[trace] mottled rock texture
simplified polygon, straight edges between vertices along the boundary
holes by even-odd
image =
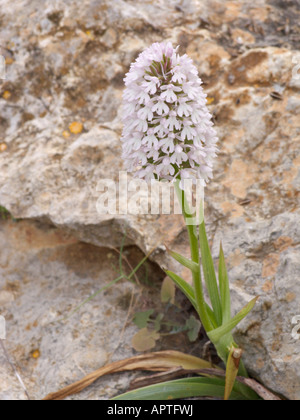
[[[220,153],[213,180],[206,189],[206,213],[207,225],[216,256],[220,238],[224,245],[233,292],[235,312],[254,295],[261,296],[255,310],[236,331],[236,339],[243,346],[248,369],[267,386],[291,399],[300,399],[300,341],[292,337],[293,318],[300,314],[300,271],[299,216],[300,76],[298,72],[300,63],[299,1],[262,0],[250,1],[81,1],[0,1],[1,54],[6,57],[6,78],[0,84],[0,168],[1,174],[0,201],[16,218],[34,219],[53,224],[79,240],[92,245],[110,247],[119,246],[126,228],[128,244],[136,244],[144,253],[156,246],[152,259],[162,266],[178,269],[165,254],[161,244],[188,254],[187,241],[180,216],[104,216],[97,213],[96,204],[99,194],[99,180],[108,178],[116,180],[123,164],[120,158],[120,109],[124,75],[139,52],[155,41],[168,40],[180,45],[180,52],[189,54],[193,59],[204,82],[209,104],[220,140]],[[45,393],[65,384],[64,378],[76,379],[82,376],[80,370],[72,371],[73,378],[64,371],[58,379],[51,367],[51,358],[44,358],[34,376],[39,376]],[[28,285],[18,303],[26,314],[34,301],[34,285]],[[51,290],[39,291],[39,302],[34,303],[36,310],[48,299],[55,284],[48,284]],[[10,276],[5,262],[1,262],[0,294]],[[73,286],[58,270],[62,297]],[[55,338],[62,348],[68,348],[68,335],[58,330]],[[40,328],[34,337],[37,342],[47,333]],[[86,308],[86,317],[96,316],[96,309]],[[33,258],[37,267],[36,254],[29,250],[26,258]],[[99,359],[84,368],[88,371],[99,363]],[[77,339],[84,341],[89,332],[85,331],[82,337],[80,331]],[[34,345],[29,330],[28,346]],[[4,245],[0,257],[6,254]],[[11,395],[18,397],[16,388]],[[34,321],[28,314],[28,323]]]
[[[130,321],[134,312],[151,303],[151,298],[146,289],[127,281],[123,280],[106,289],[81,307],[79,311],[73,312],[87,298],[119,276],[119,255],[113,250],[85,243],[51,225],[35,221],[0,220],[0,276],[1,280],[0,297],[1,314],[6,320],[7,339],[4,343],[9,357],[16,366],[31,399],[40,399],[50,392],[78,379],[109,362],[133,356],[134,352],[130,341],[138,328]],[[74,399],[107,399],[125,390],[129,385],[131,375],[120,375],[102,379],[100,384],[90,387],[82,394]],[[0,349],[0,399],[26,399],[25,393]],[[159,268],[150,263],[148,267],[148,281],[157,285],[151,292],[159,301],[159,285],[163,278]],[[126,258],[134,267],[143,258],[142,252],[132,246],[123,251]],[[137,275],[141,282],[146,276],[145,267]],[[125,262],[124,269],[128,273],[128,268]]]

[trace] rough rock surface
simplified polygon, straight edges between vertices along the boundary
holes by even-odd
[[[10,359],[15,365],[25,385],[30,398],[39,399],[71,382],[78,379],[109,362],[133,356],[135,352],[131,345],[131,340],[137,329],[135,325],[129,321],[132,315],[133,305],[137,308],[136,300],[147,302],[147,296],[143,288],[124,280],[105,290],[99,295],[83,305],[75,314],[74,309],[88,297],[119,276],[118,270],[119,262],[117,253],[108,248],[101,248],[94,245],[84,243],[72,236],[52,226],[36,221],[22,221],[0,220],[0,275],[1,281],[0,296],[1,314],[6,320],[7,339],[4,343]],[[79,399],[106,399],[126,390],[133,375],[114,375],[89,388],[80,395]],[[26,399],[26,395],[1,350],[0,355],[0,399]],[[142,259],[142,253],[131,247],[125,250],[126,257],[134,266]],[[149,265],[150,276],[149,281],[159,283],[162,275],[159,269]],[[141,281],[144,275],[140,271],[139,277]],[[143,292],[143,299],[139,298]]]
[[[220,139],[220,153],[213,180],[206,190],[206,219],[216,256],[219,241],[222,237],[227,258],[234,297],[234,311],[250,298],[259,294],[261,298],[255,310],[237,331],[236,338],[245,348],[245,357],[249,370],[267,386],[291,399],[300,399],[299,340],[292,338],[293,318],[300,314],[299,257],[299,215],[300,77],[297,72],[300,62],[299,1],[262,0],[250,1],[121,1],[53,1],[42,5],[39,1],[0,1],[1,54],[5,55],[7,77],[0,86],[0,169],[1,173],[0,202],[17,218],[37,219],[50,222],[89,244],[100,246],[119,246],[126,229],[129,244],[136,244],[145,252],[157,247],[152,257],[160,266],[172,265],[160,245],[166,244],[178,251],[188,253],[181,217],[175,216],[140,216],[128,215],[104,216],[97,213],[96,205],[99,194],[99,180],[108,178],[116,180],[122,167],[119,138],[121,133],[120,108],[124,74],[137,54],[154,41],[170,40],[193,58],[203,80]],[[23,295],[22,306],[30,305],[30,296],[27,301]],[[50,376],[47,390],[54,390]],[[3,279],[8,276],[2,263]],[[43,373],[47,375],[47,358]],[[66,337],[62,332],[58,337],[62,340]],[[73,372],[77,380],[81,372]]]

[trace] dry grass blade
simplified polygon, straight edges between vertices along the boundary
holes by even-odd
[[[204,376],[212,376],[216,377],[223,376],[223,372],[221,370],[212,368],[206,369],[194,369],[190,370],[181,368],[174,368],[167,371],[134,379],[130,384],[130,390],[132,390],[143,387],[160,383],[176,379],[180,377],[185,376],[192,374],[198,374]]]
[[[9,355],[8,354],[6,348],[2,339],[0,339],[0,346],[1,346],[6,359],[8,363],[11,367],[21,386],[28,400],[30,400],[30,397],[27,390],[25,385],[22,379],[15,366],[10,359]]]
[[[189,371],[203,369],[208,369],[212,367],[211,363],[208,362],[194,356],[175,351],[161,351],[138,356],[111,363],[95,371],[76,382],[56,392],[50,394],[45,397],[44,400],[62,400],[69,396],[80,392],[95,382],[99,378],[105,375],[119,372],[139,370],[143,370],[157,372],[165,372],[171,369],[180,367]]]
[[[254,379],[237,376],[236,381],[237,381],[245,385],[246,385],[257,393],[261,398],[265,400],[275,401],[279,401],[283,400],[266,388]],[[194,373],[198,373],[198,374],[214,376],[225,377],[226,375],[225,371],[217,369],[201,369],[197,371],[192,372]],[[188,373],[193,373],[191,372],[185,372]],[[180,371],[183,372],[183,370]]]
[[[253,379],[249,378],[237,378],[238,380],[246,385],[255,391],[259,396],[265,400],[270,401],[279,401],[283,400],[267,389],[259,383]]]
[[[142,377],[134,379],[135,380],[131,381],[129,390],[131,391],[132,390],[147,386],[156,384],[176,379],[187,374],[187,371],[179,367],[180,368],[175,368],[168,370],[168,371]]]

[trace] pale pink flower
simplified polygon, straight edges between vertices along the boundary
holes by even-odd
[[[187,102],[188,100],[188,98],[186,97],[182,97],[178,99],[179,105],[177,110],[177,113],[179,117],[183,117],[184,116],[189,117],[193,111],[193,107]]]
[[[177,101],[178,97],[177,98],[176,92],[181,92],[182,90],[181,88],[177,87],[172,84],[168,84],[170,85],[165,85],[161,87],[162,92],[163,91],[160,96],[161,98],[167,102],[168,102],[172,103]]]
[[[146,74],[144,77],[146,81],[144,83],[143,81],[142,87],[146,93],[153,95],[157,90],[157,88],[159,84],[159,80],[158,78],[154,76],[150,76]]]
[[[156,150],[159,143],[157,138],[154,133],[154,129],[152,128],[151,127],[148,131],[148,135],[145,136],[142,141],[142,144],[147,146],[149,149],[153,148]]]
[[[166,122],[166,125],[169,130],[173,131],[175,127],[176,130],[180,130],[180,129],[182,125],[181,121],[177,118],[177,113],[174,111],[170,111],[169,114],[168,118]]]
[[[150,107],[148,107],[148,103],[146,106],[140,109],[139,110],[137,114],[138,118],[142,119],[143,120],[147,120],[151,121],[153,118],[153,113]]]
[[[169,112],[169,108],[167,104],[165,103],[163,98],[160,95],[157,99],[156,97],[156,102],[153,106],[152,108],[152,112],[156,113],[160,116]]]
[[[169,136],[161,140],[160,139],[159,145],[163,153],[168,154],[173,153],[175,149],[175,135],[174,133],[170,133]]]
[[[132,172],[138,177],[148,180],[153,178],[170,180],[190,178],[194,180],[201,178],[204,182],[212,177],[213,161],[217,152],[217,136],[212,123],[210,114],[206,106],[206,96],[203,91],[197,70],[192,61],[187,55],[180,56],[175,48],[169,43],[156,43],[141,53],[131,66],[129,72],[124,79],[126,87],[123,96],[124,105],[123,112],[124,127],[122,136],[123,154],[127,170]]]
[[[188,155],[184,152],[183,148],[179,145],[178,144],[175,148],[175,150],[170,159],[170,162],[173,164],[180,165],[188,160]]]

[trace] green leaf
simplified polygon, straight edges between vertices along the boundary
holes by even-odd
[[[150,310],[135,313],[133,320],[134,323],[140,328],[145,328],[147,325],[149,321],[151,316],[154,312],[154,309],[150,309]]]
[[[161,328],[161,321],[163,320],[164,316],[165,315],[161,313],[159,314],[158,314],[154,322],[154,330],[157,332],[159,332]]]
[[[201,261],[203,269],[204,276],[205,282],[210,299],[215,316],[218,326],[222,326],[222,309],[218,286],[215,271],[214,265],[209,246],[206,233],[204,221],[199,227],[199,232],[201,255]]]
[[[114,400],[146,400],[161,401],[206,396],[223,398],[225,387],[225,379],[196,377],[194,378],[188,378],[171,381],[153,385],[128,392],[111,399]],[[234,390],[231,395],[231,399],[236,400],[244,400],[245,398],[238,391]]]
[[[234,317],[229,321],[220,327],[216,329],[209,332],[208,335],[209,339],[215,344],[216,343],[224,336],[232,331],[249,313],[254,307],[258,298],[259,297],[257,297],[252,300]]]
[[[0,207],[0,217],[3,219],[8,219],[10,217],[10,213],[9,212],[5,207],[1,206]]]
[[[177,261],[182,265],[190,270],[195,273],[198,273],[200,269],[199,264],[198,264],[183,256],[177,253],[170,250],[167,250],[170,255]]]
[[[210,306],[206,303],[205,304],[206,310],[211,323],[214,329],[216,329],[218,327],[217,322],[215,318],[215,315],[213,311]]]
[[[219,267],[219,285],[221,298],[222,310],[222,320],[223,324],[230,321],[231,317],[231,303],[230,290],[228,276],[222,244],[220,244]]]
[[[200,329],[201,329],[201,325],[200,321],[196,319],[192,314],[189,319],[186,322],[186,327],[188,331],[188,337],[191,342],[195,342],[198,337]]]
[[[186,332],[187,330],[186,326],[184,325],[174,325],[171,327],[171,331],[170,329],[169,334],[177,334],[182,332]]]
[[[167,270],[166,273],[175,283],[179,288],[186,296],[190,301],[196,310],[197,310],[197,306],[195,298],[195,294],[193,288],[186,281],[176,274],[171,271]]]
[[[178,287],[186,296],[190,301],[196,310],[197,312],[197,307],[194,290],[193,289],[191,285],[186,282],[186,281],[176,274],[172,272],[167,270],[166,273],[175,283]],[[217,328],[217,324],[215,318],[214,313],[210,307],[209,305],[205,304],[206,311],[210,320],[210,321],[214,328]]]
[[[175,304],[175,295],[176,291],[174,283],[169,277],[166,277],[163,282],[162,284],[161,293],[161,302],[164,303],[170,303]]]
[[[191,260],[200,266],[199,245],[199,241],[197,225],[195,218],[196,217],[192,217],[192,222],[191,224],[190,212],[187,200],[184,191],[180,187],[180,182],[178,179],[174,184],[177,195],[183,211],[183,215],[185,220],[188,232],[189,239],[191,252]],[[209,317],[206,309],[206,305],[201,275],[201,269],[197,272],[192,272],[194,291],[195,295],[196,309],[199,315],[201,321],[206,331],[210,331],[214,329],[214,326],[211,321]]]
[[[137,333],[136,333],[132,339],[132,345],[135,350],[140,352],[149,350],[155,347],[156,342],[160,337],[160,335],[156,332],[147,328],[143,328]]]

